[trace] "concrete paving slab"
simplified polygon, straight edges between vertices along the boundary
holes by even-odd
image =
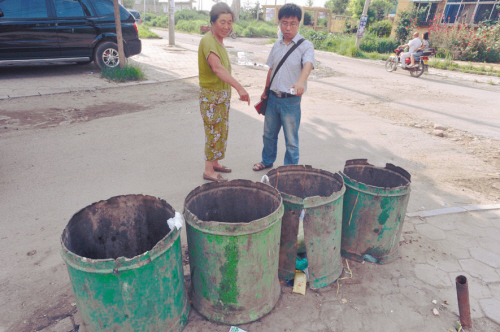
[[[438,209],[424,211],[420,211],[411,213],[407,213],[407,216],[412,217],[430,217],[448,214],[459,213],[466,212],[467,210],[462,207],[452,207],[448,208]]]
[[[484,237],[479,242],[480,246],[497,254],[500,254],[500,241],[497,239],[492,238],[488,237]]]
[[[494,268],[500,268],[500,255],[492,252],[484,248],[478,247],[480,248],[473,248],[469,249],[470,252],[472,257],[479,261],[484,263]]]
[[[500,276],[494,269],[489,266],[474,259],[469,259],[465,260],[459,260],[459,262],[465,272],[469,273],[472,276],[480,279],[487,283],[494,282],[500,282]]]
[[[414,271],[417,278],[423,282],[437,288],[446,287],[450,287],[453,285],[450,281],[446,272],[440,270],[435,267],[428,264],[416,264],[414,267]]]
[[[446,233],[447,239],[460,245],[464,247],[469,248],[477,247],[479,246],[479,242],[468,234],[462,231],[458,230],[451,230]]]
[[[500,300],[500,283],[492,283],[488,284],[488,286],[490,289],[494,297],[498,300]]]
[[[487,205],[478,205],[464,206],[462,207],[468,211],[476,211],[480,210],[482,211],[487,210],[500,209],[500,204],[491,204]]]
[[[423,235],[427,237],[432,240],[441,240],[446,238],[444,231],[438,228],[428,224],[424,224],[420,225],[416,225],[416,229],[418,233]]]
[[[479,302],[486,316],[487,317],[493,321],[498,324],[500,324],[500,300],[494,299],[486,299],[479,301]]]

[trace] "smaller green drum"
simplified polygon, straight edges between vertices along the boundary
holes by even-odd
[[[342,256],[359,262],[365,260],[370,262],[383,264],[391,262],[399,256],[399,242],[409,198],[411,178],[409,173],[399,167],[389,164],[384,168],[374,166],[368,163],[366,159],[348,160],[342,174],[346,188],[344,199],[342,226]]]
[[[304,241],[307,257],[308,269],[310,276],[309,283],[311,288],[316,289],[330,285],[341,275],[343,268],[341,254],[341,239],[343,196],[345,191],[342,177],[338,173],[334,174],[324,170],[316,169],[307,165],[288,165],[274,169],[267,173],[271,185],[279,190],[283,198],[285,210],[282,223],[280,250],[279,277],[285,280],[293,278],[295,273],[298,244],[298,238],[300,222],[303,222]]]

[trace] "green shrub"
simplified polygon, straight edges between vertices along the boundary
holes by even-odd
[[[233,25],[233,28],[236,32],[238,36],[247,37],[277,37],[277,27],[268,23],[260,21],[241,21]]]
[[[365,34],[360,44],[360,49],[367,52],[390,53],[399,46],[398,42],[392,38],[385,37],[381,38],[377,37],[374,33]]]
[[[378,36],[379,37],[389,37],[391,33],[392,27],[392,22],[388,20],[383,20],[374,23],[370,26],[369,31],[370,32]]]
[[[142,80],[146,77],[144,73],[141,68],[141,67],[133,65],[127,65],[123,68],[118,67],[112,68],[105,67],[101,72],[101,77],[110,80],[118,82],[135,81]]]
[[[175,29],[177,30],[192,33],[200,33],[200,27],[201,25],[205,25],[208,23],[205,21],[200,20],[194,21],[188,21],[182,20],[177,22]]]
[[[205,25],[206,24],[209,24],[210,21],[209,12],[205,11],[198,11],[194,9],[180,9],[182,10],[175,11],[175,22],[178,22],[183,20],[190,21],[198,21],[196,20],[206,21]]]
[[[161,39],[161,37],[155,33],[150,30],[147,26],[143,25],[138,25],[139,38],[143,39],[148,38],[154,38]]]

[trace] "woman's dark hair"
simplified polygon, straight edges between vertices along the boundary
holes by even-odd
[[[423,39],[426,40],[428,40],[428,37],[429,33],[427,32],[426,31],[423,35]]]
[[[230,8],[226,3],[222,2],[219,2],[212,6],[210,13],[210,21],[211,23],[215,23],[219,16],[219,15],[224,14],[231,14],[233,21],[234,19],[234,15]]]
[[[302,11],[300,7],[295,4],[291,3],[289,3],[284,5],[279,9],[278,16],[278,18],[280,21],[283,17],[287,18],[291,18],[296,17],[300,23],[302,16]]]

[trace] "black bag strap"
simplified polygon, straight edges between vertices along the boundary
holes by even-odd
[[[305,38],[303,38],[293,45],[291,49],[287,52],[281,60],[276,68],[270,82],[268,89],[270,89],[272,82],[276,74],[281,67],[284,63],[289,55],[304,41],[305,41]]]

